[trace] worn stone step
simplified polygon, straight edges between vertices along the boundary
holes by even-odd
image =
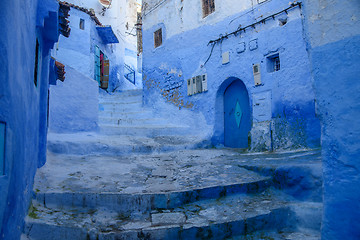
[[[105,103],[103,104],[99,103],[99,111],[107,111],[120,112],[124,112],[137,110],[141,110],[142,108],[142,102],[136,102],[124,103],[118,102],[120,103]]]
[[[100,104],[115,103],[127,103],[138,102],[142,102],[142,95],[128,96],[123,96],[111,95],[113,96],[103,97],[99,97],[99,102]]]
[[[128,125],[116,126],[108,124],[99,124],[100,129],[100,133],[108,135],[120,135],[139,136],[152,137],[161,136],[165,136],[184,135],[189,132],[189,126],[170,124],[157,124],[135,125]]]
[[[99,117],[99,122],[100,124],[104,124],[116,126],[129,125],[144,125],[148,124],[149,125],[160,124],[164,124],[168,123],[168,120],[167,119],[157,118],[146,118],[140,119],[136,118],[132,118],[124,117],[126,118],[114,117]]]
[[[195,189],[188,189],[181,191],[171,191],[164,189],[165,192],[141,193],[132,193],[106,192],[89,192],[88,186],[82,186],[81,192],[77,192],[74,189],[75,182],[72,186],[68,185],[64,186],[61,192],[55,192],[51,191],[47,192],[37,192],[36,200],[50,207],[57,206],[55,207],[64,208],[72,206],[74,207],[95,209],[101,206],[113,211],[117,211],[123,215],[128,215],[132,213],[137,212],[144,214],[152,210],[165,209],[171,209],[204,199],[214,199],[240,193],[255,193],[263,190],[269,187],[271,183],[270,179],[265,178],[258,181],[251,181],[244,183],[234,183],[222,186],[212,186]],[[149,187],[145,192],[151,190]],[[77,190],[79,190],[79,186],[76,186]]]
[[[179,151],[167,153],[147,155],[117,156],[99,156],[95,155],[81,156],[49,153],[47,163],[36,173],[34,188],[37,193],[38,201],[48,204],[62,206],[95,207],[99,205],[115,209],[121,209],[126,212],[132,211],[130,207],[137,208],[137,204],[142,209],[173,208],[202,199],[213,198],[244,192],[250,193],[262,191],[271,184],[271,177],[261,175],[238,166],[238,162],[223,162],[221,158],[227,151],[216,151],[212,150],[202,151]],[[132,206],[127,206],[126,202],[133,202]]]
[[[103,93],[99,94],[99,98],[112,98],[121,97],[138,96],[142,96],[143,92],[143,90],[141,89],[135,89],[133,90],[116,91],[113,93]]]
[[[132,119],[142,119],[149,118],[153,117],[153,114],[151,110],[143,109],[133,109],[130,111],[122,112],[104,111],[99,111],[99,118],[104,118],[102,117],[111,118]]]
[[[249,233],[245,235],[240,236],[236,236],[226,239],[227,240],[281,240],[319,240],[321,239],[321,235],[320,231],[317,231],[305,229],[298,229],[294,230],[284,229],[286,230],[276,231],[258,231],[253,233]]]
[[[49,133],[48,138],[47,148],[49,152],[59,154],[84,155],[96,155],[101,154],[104,156],[123,156],[133,154],[144,154],[164,152],[174,151],[188,149],[194,149],[206,146],[208,144],[202,141],[201,139],[195,136],[157,136],[153,138],[135,136],[117,135],[110,136],[93,133],[61,134]]]
[[[237,235],[243,235],[262,230],[272,230],[279,231],[283,229],[289,230],[295,223],[295,217],[287,202],[283,201],[272,194],[265,192],[257,195],[250,195],[239,194],[218,199],[202,201],[166,211],[152,211],[147,216],[139,218],[135,215],[131,216],[120,213],[116,211],[104,208],[96,209],[62,208],[48,208],[36,203],[26,220],[25,234],[31,239],[111,239],[224,239]]]

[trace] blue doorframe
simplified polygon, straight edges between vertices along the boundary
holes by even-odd
[[[239,148],[248,148],[248,134],[251,128],[251,119],[249,99],[248,92],[243,82],[237,79],[230,84],[226,89],[223,96],[224,96],[224,144],[226,147]]]

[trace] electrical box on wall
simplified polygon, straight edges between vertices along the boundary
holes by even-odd
[[[253,64],[253,70],[254,80],[255,86],[257,86],[261,85],[261,79],[260,64]]]
[[[230,54],[228,50],[226,53],[225,51],[222,55],[222,64],[226,64],[230,62]]]
[[[201,75],[199,75],[191,78],[187,80],[187,95],[190,96],[199,93],[208,91],[207,90],[207,75],[205,74]]]

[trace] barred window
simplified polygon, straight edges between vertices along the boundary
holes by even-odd
[[[280,62],[280,58],[279,54],[277,54],[267,57],[267,66],[268,72],[275,72],[280,70],[281,68]]]
[[[202,0],[203,17],[203,18],[207,16],[215,11],[215,0]]]
[[[154,32],[154,47],[156,48],[162,45],[162,30],[161,28],[159,29],[158,30]]]

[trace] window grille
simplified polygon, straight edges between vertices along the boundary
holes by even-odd
[[[162,45],[162,30],[161,28],[159,29],[158,30],[154,32],[154,47],[156,48]]]
[[[207,16],[215,11],[215,0],[202,0],[203,17],[203,18]]]
[[[274,71],[279,71],[280,69],[280,60],[279,56],[277,56],[273,58],[274,64]]]
[[[280,62],[280,58],[279,54],[277,54],[267,57],[267,68],[268,72],[275,72],[280,70],[281,68]]]

